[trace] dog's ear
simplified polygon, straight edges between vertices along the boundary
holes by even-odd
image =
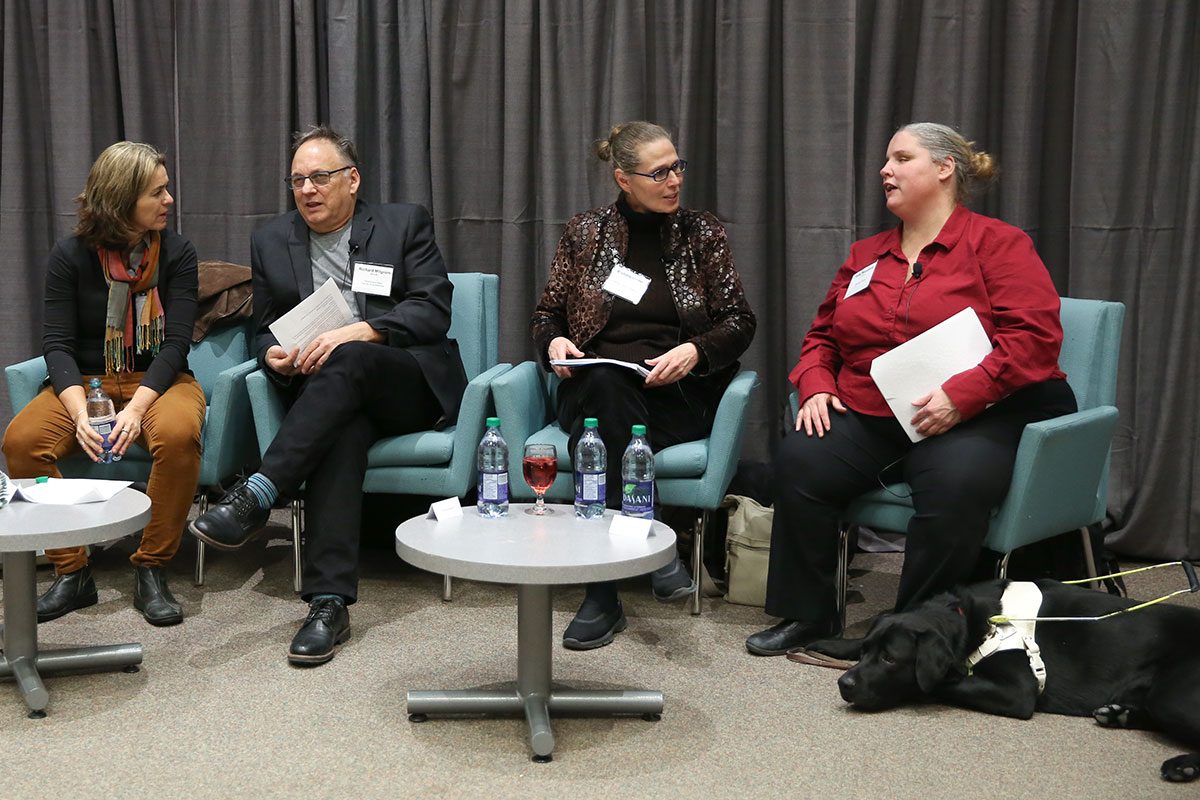
[[[940,632],[935,630],[926,630],[919,635],[917,641],[917,652],[915,666],[915,675],[919,689],[926,694],[930,694],[941,682],[954,666],[954,655],[950,640]]]

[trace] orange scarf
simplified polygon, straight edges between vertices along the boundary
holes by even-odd
[[[164,338],[165,328],[165,315],[157,288],[158,278],[157,270],[160,251],[160,234],[156,231],[150,233],[150,242],[137,275],[131,275],[126,256],[118,251],[99,248],[98,254],[108,289],[104,351],[106,374],[113,374],[122,370],[133,371],[135,346],[137,352],[149,352],[157,354]],[[136,303],[132,296],[145,293],[146,299],[136,324],[134,320]]]

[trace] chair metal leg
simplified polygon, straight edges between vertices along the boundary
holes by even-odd
[[[301,534],[303,526],[303,511],[302,500],[298,499],[292,501],[291,507],[292,529],[294,553],[294,567],[293,584],[295,592],[300,593],[302,589],[302,567]]]
[[[1011,553],[1011,551],[1004,554],[997,564],[997,578],[1002,579],[1007,577],[1007,569]]]
[[[196,560],[194,579],[194,586],[203,586],[205,578],[205,565],[206,547],[204,542],[197,539]],[[203,515],[208,509],[208,502],[207,493],[201,489],[198,505],[198,514]]]
[[[1082,537],[1082,543],[1085,561],[1088,577],[1093,579],[1089,584],[1092,589],[1101,589],[1102,585],[1099,580],[1095,580],[1098,576],[1091,540],[1090,531],[1088,527],[1083,527],[1079,529]]]
[[[452,600],[452,579],[450,575],[443,575],[443,585],[442,600],[448,602]]]
[[[704,538],[709,518],[710,511],[702,510],[696,521],[693,532],[692,567],[692,574],[695,584],[692,595],[691,604],[691,615],[699,615],[701,611],[701,602]]]
[[[849,528],[845,525],[839,525],[838,557],[836,579],[836,608],[839,624],[844,632],[846,624],[846,610],[848,589],[849,537]]]

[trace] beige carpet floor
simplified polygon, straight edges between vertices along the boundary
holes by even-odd
[[[458,580],[453,602],[440,601],[440,578],[412,569],[387,550],[365,551],[360,600],[352,609],[353,639],[328,666],[305,669],[288,667],[284,652],[306,609],[291,591],[291,548],[283,539],[259,539],[238,554],[211,554],[207,586],[192,586],[193,547],[190,538],[171,568],[172,587],[185,606],[186,621],[175,628],[153,629],[131,608],[130,544],[122,542],[94,557],[101,603],[39,627],[43,647],[142,641],[146,651],[141,672],[51,677],[45,682],[52,696],[46,719],[31,720],[11,683],[0,685],[0,798],[387,798],[408,797],[949,798],[1194,798],[1198,788],[1165,784],[1158,777],[1159,762],[1183,749],[1153,733],[1102,730],[1089,719],[1039,715],[1026,723],[927,704],[871,715],[848,709],[836,691],[837,671],[747,655],[742,640],[769,621],[760,610],[708,599],[699,618],[680,605],[656,604],[642,579],[622,586],[629,627],[612,645],[589,653],[555,652],[556,680],[578,686],[660,688],[667,694],[666,712],[658,723],[634,719],[555,719],[556,750],[552,764],[532,764],[521,719],[435,719],[416,725],[405,718],[406,689],[491,686],[514,678],[516,648],[514,588]],[[895,596],[898,556],[857,556],[853,581],[862,598],[849,609],[857,630]],[[1162,570],[1129,580],[1132,595],[1146,598],[1182,584],[1182,572]],[[568,622],[583,593],[572,587],[555,595],[556,636]],[[41,590],[52,577],[42,571]]]

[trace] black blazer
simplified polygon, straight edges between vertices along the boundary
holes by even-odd
[[[445,336],[449,328],[453,285],[448,280],[445,265],[433,235],[433,222],[428,212],[420,205],[400,204],[372,205],[359,200],[353,217],[350,240],[351,260],[393,265],[391,297],[356,293],[360,313],[368,324],[385,335],[387,346],[406,348],[414,357],[444,413],[439,428],[455,421],[467,380],[456,341]],[[259,364],[273,381],[284,388],[292,385],[292,379],[274,372],[265,366],[265,351],[278,343],[268,326],[314,291],[309,245],[309,228],[295,209],[266,223],[251,236],[254,317],[256,333],[255,348]]]

